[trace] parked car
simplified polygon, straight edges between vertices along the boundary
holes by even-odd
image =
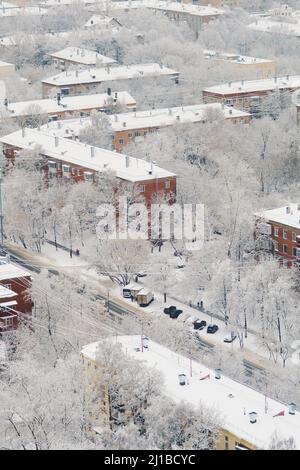
[[[164,313],[170,315],[171,318],[176,318],[184,311],[177,309],[177,307],[175,306],[169,306],[171,307],[164,308]]]
[[[198,319],[194,321],[193,326],[194,324],[194,329],[197,330],[203,330],[206,326],[207,325],[206,321]]]
[[[214,334],[218,331],[219,327],[215,324],[211,324],[209,325],[208,325],[207,329],[207,333],[210,334]]]
[[[139,272],[137,272],[136,275],[138,278],[142,278],[147,276],[147,274],[145,272],[141,271]]]
[[[175,319],[177,319],[179,315],[183,314],[182,313],[182,310],[177,310],[170,313],[170,318]]]
[[[226,336],[223,341],[226,343],[232,343],[236,338],[236,334],[233,332],[232,332]]]

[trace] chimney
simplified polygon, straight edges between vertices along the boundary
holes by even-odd
[[[289,75],[287,75],[286,78],[287,82],[289,79]]]
[[[232,109],[229,109],[229,113],[231,116],[233,112]]]
[[[118,122],[118,116],[116,113],[114,116],[114,121],[117,122]]]
[[[107,91],[107,95],[110,96],[111,96],[111,88],[108,88]]]
[[[218,368],[214,370],[215,378],[215,379],[219,379],[217,380],[221,379],[221,369]]]
[[[55,147],[58,147],[59,143],[59,139],[58,136],[55,136]]]
[[[150,174],[148,175],[152,175],[153,174],[153,170],[154,166],[156,163],[156,161],[152,161],[151,164],[150,169],[148,173]]]
[[[170,107],[169,111],[169,115],[172,115],[172,109]]]
[[[300,204],[297,205],[297,210],[300,211]]]
[[[78,77],[78,70],[75,71],[75,76]]]
[[[126,122],[123,122],[123,127],[126,127]]]
[[[294,403],[290,403],[288,409],[289,407],[289,414],[291,415],[295,415],[296,411],[296,404]]]
[[[130,158],[127,154],[125,158],[126,160],[126,168],[129,168],[130,164]]]
[[[257,413],[255,412],[250,412],[249,415],[250,422],[251,424],[255,424],[257,421]]]
[[[8,100],[6,97],[4,101],[4,105],[7,109],[8,105]]]
[[[274,80],[276,84],[277,82],[277,77],[275,75]]]
[[[230,80],[228,83],[229,88],[230,87],[231,87],[232,82]]]
[[[95,156],[95,147],[91,146],[90,148],[91,154],[91,158],[94,158]]]
[[[290,214],[290,206],[286,206],[286,214]]]
[[[177,115],[176,118],[177,121],[180,121],[180,115]]]
[[[22,127],[22,138],[25,138],[26,132],[25,127]]]
[[[57,93],[57,104],[60,105],[61,103],[61,93]]]

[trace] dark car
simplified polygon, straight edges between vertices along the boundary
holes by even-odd
[[[176,318],[184,311],[177,309],[177,307],[175,306],[169,306],[171,307],[164,308],[164,313],[170,315],[170,318]]]
[[[170,313],[170,318],[175,319],[177,319],[180,314],[182,314],[182,310],[177,310]]]
[[[197,330],[203,330],[206,326],[207,325],[206,321],[197,319],[197,320],[194,321],[193,326],[194,324],[194,329]]]
[[[215,324],[211,324],[209,325],[208,325],[207,329],[207,333],[210,334],[214,334],[218,331],[219,327]]]

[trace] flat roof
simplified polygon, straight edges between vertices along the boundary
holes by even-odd
[[[165,127],[180,124],[185,124],[201,122],[206,119],[208,113],[213,111],[222,113],[225,119],[229,119],[251,117],[251,114],[226,106],[222,107],[221,103],[213,103],[209,104],[203,104],[180,107],[157,109],[110,115],[105,116],[109,119],[113,132],[128,130],[156,127]],[[55,135],[69,138],[73,136],[78,136],[81,130],[92,124],[92,117],[80,118],[67,119],[50,122],[40,128]]]
[[[283,90],[286,89],[296,89],[300,87],[300,75],[295,75],[293,76],[288,76],[266,79],[242,80],[234,82],[229,82],[222,84],[204,88],[202,91],[216,94],[225,95],[247,93],[253,93],[263,91],[273,91],[277,89]]]
[[[176,176],[175,174],[163,169],[144,160],[128,156],[75,141],[59,137],[55,138],[53,135],[37,129],[26,128],[24,138],[21,130],[12,133],[6,136],[0,138],[0,142],[22,149],[31,149],[38,145],[42,147],[42,152],[46,157],[83,167],[87,169],[102,173],[109,171],[115,172],[116,176],[121,179],[132,182],[136,182]],[[56,138],[58,145],[55,145]],[[92,147],[94,154],[92,155]]]
[[[40,6],[19,6],[15,5],[15,7],[2,8],[0,3],[0,17],[14,17],[20,15],[46,15],[48,12],[48,10],[43,8]]]
[[[300,413],[296,411],[295,415],[290,415],[286,404],[281,403],[270,398],[266,398],[264,394],[222,375],[220,380],[214,378],[214,371],[199,363],[181,355],[149,339],[148,346],[141,351],[141,336],[113,336],[110,340],[116,344],[120,344],[124,353],[129,357],[138,361],[145,367],[149,367],[161,373],[164,380],[163,386],[166,395],[176,402],[184,401],[196,407],[201,404],[214,410],[220,415],[221,427],[227,430],[238,437],[260,448],[268,448],[272,437],[276,431],[278,439],[294,438],[297,449],[300,449]],[[83,356],[94,361],[97,360],[97,351],[100,343],[96,342],[85,346],[82,350]],[[179,385],[178,374],[186,374],[189,384],[184,386]],[[257,412],[257,420],[256,424],[251,424],[249,418],[249,412]],[[284,416],[276,417],[273,416],[282,411],[286,412]],[[189,374],[192,365],[192,378]],[[204,379],[208,374],[209,378]]]
[[[88,109],[106,107],[110,105],[115,97],[115,93],[117,93],[117,103],[129,107],[137,105],[135,99],[126,91],[122,91],[118,92],[112,92],[111,96],[106,93],[89,95],[67,96],[61,97],[60,105],[57,103],[57,99],[48,99],[32,100],[12,103],[8,103],[7,111],[15,117],[28,115],[28,111],[32,108],[36,107],[41,108],[41,112],[47,114],[52,113],[56,113]]]
[[[259,217],[266,220],[266,221],[270,221],[291,227],[295,228],[300,229],[300,203],[290,203],[285,206],[273,209],[260,211],[255,213],[255,216]]]
[[[11,263],[7,263],[5,264],[0,264],[0,281],[2,281],[17,278],[27,277],[31,277],[31,273],[26,270],[23,268],[17,266],[17,265]]]
[[[72,47],[70,46],[58,51],[49,54],[51,57],[56,58],[63,60],[75,62],[79,64],[99,66],[104,65],[116,63],[114,59],[102,55],[95,51],[87,49],[76,47]]]
[[[232,53],[228,53],[220,52],[212,50],[204,50],[203,52],[205,56],[205,58],[226,61],[242,65],[249,65],[265,63],[274,63],[274,60],[270,59],[266,59],[249,56]]]
[[[149,63],[145,64],[126,65],[100,68],[92,68],[83,70],[69,71],[63,72],[43,80],[42,83],[57,86],[72,85],[86,83],[92,83],[107,82],[117,80],[123,80],[146,77],[167,76],[177,76],[178,72],[157,63]]]
[[[224,15],[225,11],[219,8],[215,8],[209,5],[206,6],[183,3],[165,1],[147,0],[140,1],[138,0],[128,1],[111,2],[111,9],[131,9],[146,8],[179,13],[186,13],[190,15],[197,16],[215,16]]]
[[[253,23],[249,24],[247,27],[252,30],[261,32],[265,32],[295,36],[297,37],[300,36],[300,20],[295,17],[291,17],[296,21],[292,23],[283,21],[276,21],[271,18],[273,17],[267,18],[269,17],[257,20]]]

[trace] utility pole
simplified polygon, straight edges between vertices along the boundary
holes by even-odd
[[[3,213],[2,196],[2,170],[0,167],[0,220],[1,242],[1,246],[3,249],[3,237],[4,239],[3,232]]]

